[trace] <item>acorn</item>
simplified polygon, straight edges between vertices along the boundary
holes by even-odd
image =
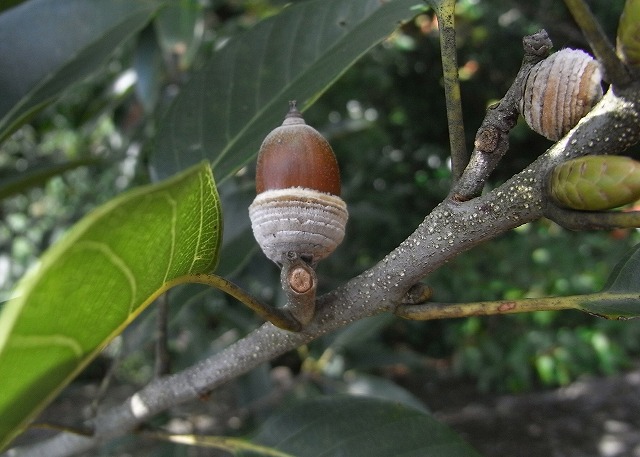
[[[526,122],[533,130],[551,140],[557,141],[572,129],[593,107],[604,96],[601,84],[602,74],[599,63],[588,54],[580,50],[562,49],[533,66],[523,85],[518,107]]]
[[[267,257],[281,266],[292,252],[312,266],[331,254],[343,240],[348,216],[346,204],[340,197],[341,188],[339,167],[334,153],[328,142],[318,131],[306,124],[294,101],[290,103],[290,109],[282,124],[270,132],[264,140],[259,151],[256,172],[256,197],[248,209],[255,238]]]
[[[628,204],[640,199],[640,162],[624,156],[586,156],[567,161],[553,168],[548,181],[548,192],[556,205],[571,209],[591,211],[607,210]]]

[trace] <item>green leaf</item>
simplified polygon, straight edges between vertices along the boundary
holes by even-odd
[[[347,384],[345,389],[350,395],[357,396],[365,396],[369,398],[376,398],[397,403],[403,404],[409,407],[416,409],[425,413],[429,412],[420,399],[415,396],[409,391],[391,380],[384,377],[377,376],[354,372],[350,372],[344,377]]]
[[[549,182],[549,194],[558,205],[573,209],[594,211],[615,208],[635,201],[640,198],[640,163],[628,157],[620,156],[586,156],[564,162],[553,169]]]
[[[634,247],[632,251],[619,262],[612,272],[607,284],[601,293],[577,297],[580,302],[578,307],[584,311],[611,319],[626,319],[640,317],[640,244]]]
[[[338,455],[357,457],[419,456],[456,457],[476,457],[480,455],[448,428],[423,411],[401,404],[379,399],[365,397],[333,396],[301,402],[267,420],[253,442],[262,445],[272,447],[287,454],[306,457]],[[266,455],[253,452],[249,454],[244,452],[236,455]]]
[[[115,49],[144,26],[155,12],[160,3],[154,0],[29,0],[0,15],[0,54],[2,58],[2,70],[0,74],[0,141],[4,140],[9,134],[57,97],[71,85],[85,78],[95,71]]]
[[[124,329],[157,295],[163,284],[185,274],[209,272],[217,262],[220,242],[221,220],[219,200],[209,165],[202,163],[166,181],[135,189],[114,199],[92,212],[73,227],[66,236],[43,255],[38,266],[21,281],[16,292],[16,298],[6,304],[0,315],[0,447],[4,446],[114,337]]]
[[[203,159],[211,160],[217,179],[219,183],[252,159],[267,133],[280,124],[288,108],[288,101],[294,99],[303,110],[309,106],[341,75],[360,57],[394,30],[400,22],[418,13],[410,8],[420,2],[413,0],[396,0],[384,2],[377,0],[311,0],[290,6],[281,13],[261,22],[252,29],[232,39],[199,71],[195,74],[176,99],[160,127],[152,163],[157,175],[162,178]]]
[[[617,48],[619,56],[628,64],[634,66],[640,66],[640,0],[626,0],[624,8],[621,15],[617,35]]]

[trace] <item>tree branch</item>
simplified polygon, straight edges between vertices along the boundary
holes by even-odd
[[[546,31],[542,30],[523,39],[524,56],[522,64],[514,81],[503,98],[495,105],[489,108],[484,120],[476,135],[470,162],[461,178],[456,184],[451,193],[457,201],[466,201],[479,195],[487,179],[509,148],[509,132],[516,124],[519,113],[517,107],[523,85],[532,67],[537,63],[545,58],[552,47],[552,43]]]
[[[128,433],[157,414],[178,404],[197,398],[215,388],[286,352],[357,320],[376,314],[395,310],[420,280],[456,256],[483,242],[494,238],[522,224],[533,221],[543,216],[545,204],[544,183],[547,173],[556,165],[568,159],[590,154],[618,153],[640,141],[640,83],[636,83],[619,90],[612,88],[595,108],[566,136],[524,170],[491,192],[464,202],[449,198],[436,207],[408,238],[376,265],[337,289],[319,298],[315,317],[307,328],[298,333],[286,331],[267,323],[221,352],[179,373],[154,380],[120,405],[97,415],[89,424],[95,432],[92,437],[63,433],[43,442],[10,451],[6,456],[68,456],[92,449],[115,437]]]

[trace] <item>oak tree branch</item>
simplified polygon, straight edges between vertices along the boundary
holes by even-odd
[[[9,451],[5,456],[68,456],[92,449],[115,437],[129,433],[158,413],[176,405],[196,398],[276,357],[357,320],[383,312],[393,312],[396,307],[406,302],[407,293],[428,274],[439,268],[449,260],[481,243],[494,238],[518,226],[538,219],[544,215],[545,202],[544,183],[547,173],[556,165],[569,159],[589,154],[615,154],[640,141],[640,82],[635,82],[621,89],[611,88],[596,107],[564,138],[555,144],[528,167],[500,186],[483,195],[463,201],[450,197],[435,208],[406,240],[373,267],[331,292],[318,298],[316,313],[309,326],[299,333],[286,331],[267,323],[219,353],[175,374],[154,380],[118,406],[100,413],[89,424],[95,433],[89,437],[65,432],[43,442]],[[473,176],[477,165],[472,162],[465,172]]]

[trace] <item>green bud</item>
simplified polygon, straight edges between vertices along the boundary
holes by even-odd
[[[605,210],[628,204],[640,199],[640,163],[627,157],[619,156],[587,156],[568,161],[555,167],[551,173],[548,183],[548,190],[549,194],[557,205],[572,209],[590,211]]]

